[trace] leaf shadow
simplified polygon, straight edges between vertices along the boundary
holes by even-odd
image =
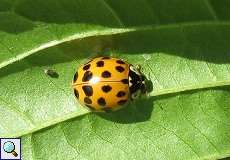
[[[213,11],[214,9],[216,15],[218,18],[218,20],[228,21],[230,19],[229,15],[230,11],[229,13],[230,1],[228,0],[221,0],[223,1],[215,0],[209,0],[209,2],[213,8]]]
[[[30,21],[29,21],[26,19],[13,13],[1,13],[0,11],[0,30],[2,30],[9,33],[16,34],[29,30],[31,30],[35,25]]]
[[[37,22],[36,21],[48,23],[59,24],[73,23],[80,24],[92,24],[105,26],[112,27],[121,27],[121,26],[115,19],[110,17],[114,16],[108,6],[106,6],[106,2],[100,1],[93,1],[93,3],[85,1],[67,0],[69,1],[63,0],[50,0],[46,1],[34,0],[35,1],[27,0],[22,0],[18,2],[17,2],[15,6],[14,5],[14,10],[17,14],[26,18],[31,21]],[[97,13],[97,15],[94,14]]]
[[[67,24],[84,25],[82,26],[88,25],[112,27],[121,27],[121,24],[115,19],[113,14],[103,1],[94,1],[94,3],[82,1],[82,2],[74,0],[52,0],[44,1],[36,0],[32,1],[30,0],[10,1],[2,0],[0,3],[0,30],[8,33],[15,34],[28,31],[34,29],[38,23],[45,23],[53,25],[55,28],[55,24],[65,25]],[[95,12],[97,14],[95,17]]]
[[[2,0],[0,3],[0,30],[1,30],[8,33],[14,34],[18,34],[22,32],[29,31],[27,30],[32,30],[35,26],[33,22],[29,20],[25,17],[21,16],[18,14],[12,11],[13,6],[13,2],[8,1],[4,0]]]
[[[191,22],[209,20],[213,20],[213,18],[209,15],[204,14],[205,9],[204,8],[205,3],[197,0],[193,2],[186,2],[180,1],[180,3],[159,1],[154,0],[146,2],[144,1],[134,1],[131,3],[128,1],[121,1],[105,0],[97,1],[55,0],[49,0],[45,1],[37,0],[22,0],[12,1],[2,0],[0,3],[0,12],[4,13],[9,12],[14,13],[16,22],[18,17],[22,18],[31,23],[44,23],[49,24],[55,27],[55,24],[64,25],[69,24],[80,25],[101,26],[117,28],[123,27],[144,26],[148,25],[165,24],[183,22]],[[4,27],[0,28],[1,29],[6,32],[13,33],[12,30],[13,29],[11,25],[3,25]],[[26,27],[16,31],[14,27],[14,29],[16,34],[22,32],[30,30],[34,28],[34,26],[31,27]],[[180,15],[176,13],[174,8],[184,8],[179,11]],[[11,27],[10,31],[6,28]],[[11,23],[18,25],[12,21]],[[157,6],[160,6],[160,11]],[[2,19],[7,21],[7,18]],[[190,7],[194,5],[196,7]],[[20,24],[24,24],[20,22]]]
[[[0,77],[13,73],[22,71],[30,67],[41,67],[48,66],[52,67],[55,64],[75,61],[73,60],[89,59],[96,56],[103,56],[103,55],[119,57],[121,55],[126,55],[128,56],[133,55],[152,54],[153,56],[158,53],[162,53],[175,56],[182,57],[188,59],[213,63],[220,64],[230,63],[230,47],[229,43],[230,39],[230,30],[224,25],[219,26],[217,25],[212,26],[206,25],[201,26],[182,26],[174,26],[167,28],[156,28],[114,35],[94,36],[68,42],[42,50],[22,60],[1,69],[0,73]],[[141,64],[142,62],[134,62]]]
[[[175,25],[162,27],[158,27],[141,31],[126,33],[113,36],[113,40],[115,43],[115,49],[119,52],[126,54],[138,54],[142,53],[147,54],[162,53],[175,56],[182,57],[188,59],[202,61],[219,64],[230,63],[230,47],[229,43],[230,39],[230,31],[228,28],[230,27],[228,24],[224,25],[212,24],[214,25],[206,24],[202,24],[197,26],[183,25]]]
[[[145,98],[137,100],[132,102],[127,106],[120,110],[114,112],[108,113],[94,113],[104,119],[118,123],[126,124],[133,123],[143,122],[149,120],[152,115],[154,109],[153,100],[154,102],[154,97],[148,97],[150,98]]]
[[[27,57],[20,61],[17,61],[5,67],[0,69],[0,77],[2,77],[19,72],[21,72],[29,68],[32,68],[39,67],[42,69],[52,69],[53,65],[63,63],[76,61],[76,65],[75,67],[76,67],[80,64],[77,64],[78,60],[86,59],[85,63],[90,57],[103,56],[109,56],[109,53],[105,51],[106,46],[111,46],[111,40],[107,38],[89,37],[90,38],[76,40],[74,41],[68,42],[39,51],[30,56]],[[56,70],[56,71],[58,75],[58,70]],[[60,77],[58,78],[61,78],[61,74]]]

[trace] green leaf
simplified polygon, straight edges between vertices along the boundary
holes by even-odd
[[[228,24],[200,24],[198,25],[186,25],[174,26],[124,34],[115,36],[107,36],[87,39],[51,48],[44,51],[17,63],[11,65],[0,70],[1,83],[0,89],[3,94],[1,96],[2,116],[2,122],[11,120],[12,121],[21,122],[18,124],[14,123],[8,124],[2,123],[1,135],[8,136],[20,136],[23,134],[32,132],[70,118],[87,113],[87,110],[79,110],[79,106],[76,102],[71,85],[72,78],[78,66],[86,62],[87,57],[92,57],[97,55],[90,53],[96,53],[105,46],[110,48],[109,55],[122,58],[135,65],[142,64],[143,72],[152,83],[152,89],[150,85],[148,90],[152,90],[148,96],[179,92],[186,90],[226,85],[230,85],[230,65],[229,67],[230,57],[227,53],[230,49],[228,44],[230,36],[230,30],[226,30],[230,27]],[[59,76],[57,79],[47,76],[43,71],[48,68],[51,68],[58,72]],[[94,46],[98,46],[99,50],[95,50]],[[8,113],[6,117],[5,113]]]
[[[230,71],[230,44],[229,2],[225,0],[221,1],[213,0],[196,0],[189,2],[181,0],[169,1],[156,0],[116,1],[112,0],[82,1],[47,0],[43,2],[38,0],[1,0],[0,5],[0,88],[1,92],[0,101],[0,137],[22,137],[23,143],[23,159],[165,159],[216,159],[230,156],[229,124],[230,120],[229,95]],[[110,114],[93,114],[80,106],[74,97],[71,85],[72,78],[78,66],[84,63],[90,58],[99,55],[107,55],[122,58],[135,65],[141,64],[143,72],[151,82],[148,86],[149,93],[148,97],[131,103],[126,109]],[[53,78],[43,73],[46,68],[54,69],[58,74],[59,78]]]
[[[8,0],[2,0],[0,3],[0,56],[0,68],[10,64],[45,48],[57,45],[58,44],[75,39],[81,39],[85,37],[120,33],[143,29],[147,26],[154,25],[207,20],[214,20],[215,18],[212,14],[209,6],[206,1],[195,0],[188,3],[182,0],[177,0],[177,2],[167,2],[167,5],[159,0],[144,1],[140,0],[130,3],[129,1],[115,0],[91,0],[85,1],[67,0],[48,0],[44,1],[36,0],[16,0],[12,1]]]
[[[229,87],[216,89],[188,92],[155,98],[151,98],[138,102],[130,107],[115,113],[106,114],[91,114],[70,120],[48,128],[44,130],[23,137],[23,148],[27,151],[24,156],[27,159],[113,159],[178,159],[214,159],[229,156],[230,150],[230,130],[229,126],[230,122],[230,110],[229,105],[230,101],[229,96],[230,96]]]
[[[88,57],[92,57],[103,48],[108,47],[109,51],[107,54],[125,59],[135,65],[142,64],[143,72],[152,82],[153,87],[149,99],[158,103],[158,99],[152,98],[152,95],[160,95],[168,93],[174,93],[186,90],[226,85],[230,84],[229,66],[230,58],[227,53],[230,49],[229,42],[230,27],[228,23],[218,24],[214,23],[205,24],[186,25],[173,25],[169,27],[160,27],[150,30],[128,33],[119,35],[105,36],[85,39],[80,41],[75,41],[69,44],[65,44],[45,50],[14,64],[2,69],[0,73],[1,77],[1,84],[0,88],[2,92],[1,100],[1,116],[2,122],[9,121],[13,121],[18,123],[1,123],[1,136],[19,136],[32,133],[43,128],[89,112],[78,105],[74,97],[70,83],[77,67],[81,64],[86,62]],[[199,119],[206,115],[202,112],[197,116],[195,108],[199,104],[209,110],[226,105],[224,114],[230,114],[227,99],[222,96],[229,91],[222,92],[219,96],[211,91],[212,96],[208,96],[205,92],[199,91],[198,95],[202,94],[201,100],[196,103],[196,99],[192,100],[194,96],[189,92],[180,98],[163,98],[162,109],[165,105],[173,109],[168,111],[168,116],[176,121],[181,121],[178,117],[181,110],[189,109],[193,108],[191,112],[187,111],[188,116],[197,117]],[[156,122],[154,117],[162,116],[163,112],[155,112],[150,110],[154,105],[148,102],[138,101],[139,105],[132,103],[119,118],[126,118],[125,113],[129,115],[129,111],[134,112],[132,108],[141,108],[141,104],[145,106],[150,117],[154,118],[154,123],[165,126],[165,121],[160,122]],[[225,145],[215,145],[218,151],[213,150],[206,150],[206,152],[198,153],[199,156],[221,157],[227,155],[229,142],[226,138],[223,138]],[[215,138],[221,138],[230,128],[225,125],[229,123],[229,118],[221,113],[217,117],[221,117],[220,124],[224,124],[220,131],[212,130],[207,130],[204,135],[209,136],[215,133],[219,137],[211,138],[210,143],[214,143]],[[147,126],[149,134],[162,131],[151,123],[146,118],[142,123]],[[58,72],[59,78],[51,78],[44,73],[45,68],[51,68]],[[133,124],[123,124],[121,128],[125,127],[138,126],[137,119],[133,118]],[[199,129],[213,123],[210,118],[203,124],[196,126]],[[177,123],[173,125],[178,132],[183,130],[179,128],[188,126],[182,122],[180,127]],[[224,98],[221,104],[215,102],[215,96]],[[197,157],[188,151],[188,154],[183,153],[183,157]],[[112,122],[106,121],[96,126],[107,126]],[[73,128],[76,132],[72,136],[78,135],[82,130]],[[189,129],[187,134],[192,135],[198,133]],[[167,146],[168,140],[157,142]],[[43,134],[49,136],[49,130],[40,132]],[[50,131],[53,134],[60,134],[55,129]],[[192,143],[193,146],[198,145],[185,139],[185,143]],[[95,141],[95,144],[101,144],[100,141]],[[183,148],[184,144],[179,144],[180,148]],[[46,153],[41,153],[38,158]],[[127,155],[127,158],[132,158],[132,156]],[[32,143],[37,142],[33,138]],[[172,143],[178,143],[172,139]],[[41,149],[35,148],[35,152]],[[106,118],[112,117],[114,115],[110,115]],[[107,130],[113,132],[112,128]],[[178,102],[171,103],[175,100],[180,102]],[[75,156],[75,153],[68,156]],[[179,107],[177,103],[182,103]],[[83,124],[88,123],[83,120]],[[139,135],[134,133],[134,137]],[[40,147],[36,143],[35,147]],[[60,138],[58,135],[53,137]],[[71,130],[72,126],[67,128]],[[150,143],[146,138],[146,142]],[[149,147],[149,151],[153,150]],[[187,149],[182,151],[187,152]],[[40,137],[38,141],[40,144]]]

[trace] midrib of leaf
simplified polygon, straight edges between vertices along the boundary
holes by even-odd
[[[209,25],[230,25],[230,22],[228,21],[223,21],[219,22],[213,21],[205,21],[201,22],[195,22],[179,23],[171,24],[159,25],[143,26],[139,27],[121,28],[115,28],[105,29],[101,31],[90,31],[81,33],[77,33],[73,35],[69,36],[59,40],[57,39],[37,46],[37,47],[22,53],[20,53],[16,56],[0,63],[0,69],[4,67],[17,61],[19,61],[39,51],[67,42],[79,39],[81,39],[89,37],[99,36],[108,35],[112,35],[126,33],[131,32],[148,30],[157,29],[169,28],[176,27],[180,27],[204,25],[206,24]]]
[[[173,88],[167,89],[163,89],[157,92],[154,92],[150,95],[153,96],[158,96],[168,94],[181,92],[183,91],[194,90],[206,88],[211,88],[215,87],[224,86],[230,85],[230,80],[226,80],[224,81],[218,81],[210,83],[206,83],[193,85],[182,86],[179,88]]]
[[[36,125],[37,126],[29,130],[26,130],[12,134],[9,135],[9,134],[3,136],[14,137],[18,137],[27,134],[32,133],[46,127],[62,122],[72,118],[76,117],[89,113],[89,112],[85,110],[83,111],[75,112],[67,114],[64,115],[48,121],[46,121],[40,124]],[[162,95],[166,94],[179,92],[189,90],[193,90],[203,88],[215,87],[219,86],[230,85],[230,80],[226,80],[222,81],[217,81],[210,83],[199,84],[191,85],[180,86],[180,88],[174,88],[158,90],[157,92],[153,92],[149,95],[151,96],[155,96]],[[224,23],[213,23],[208,22],[204,23],[191,23],[181,24],[167,25],[155,27],[147,27],[145,28],[146,30],[151,29],[158,29],[175,27],[188,26],[201,25],[205,24],[210,25],[230,25],[230,24],[226,22]]]
[[[129,28],[125,29],[126,28],[122,29],[114,28],[115,29],[110,29],[106,30],[106,29],[102,31],[92,31],[80,33],[75,34],[59,40],[54,40],[47,43],[42,44],[39,46],[28,51],[21,53],[14,57],[9,59],[9,60],[1,62],[0,64],[0,68],[2,68],[17,61],[19,61],[25,58],[26,57],[31,55],[39,51],[43,50],[47,48],[52,47],[65,42],[72,41],[78,39],[80,39],[93,36],[110,35],[122,33],[134,31],[136,30],[134,29]]]

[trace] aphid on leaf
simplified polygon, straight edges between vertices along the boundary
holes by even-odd
[[[44,69],[44,73],[49,76],[53,78],[58,78],[59,76],[59,74],[55,71],[51,69]]]

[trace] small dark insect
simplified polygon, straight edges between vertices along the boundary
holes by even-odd
[[[55,71],[51,69],[44,69],[44,73],[53,78],[58,78],[59,76],[59,74]]]

